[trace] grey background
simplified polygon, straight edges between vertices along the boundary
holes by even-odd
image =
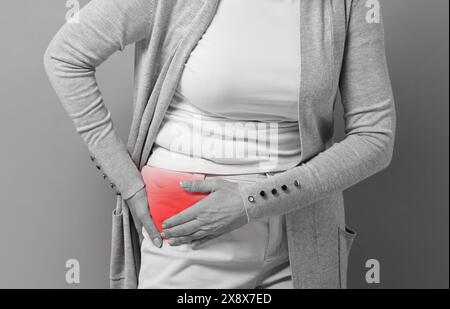
[[[47,44],[64,21],[66,10],[65,1],[47,0],[0,1],[1,68],[0,73],[0,207],[0,288],[108,288],[111,213],[115,203],[115,196],[90,162],[87,151],[58,102],[43,71],[42,57]],[[394,161],[389,169],[347,191],[346,200],[348,224],[359,232],[352,251],[349,284],[350,288],[449,288],[449,231],[448,166],[449,158],[448,35],[448,0],[382,0],[386,26],[388,56],[398,112],[398,133]],[[124,52],[116,54],[99,69],[97,76],[106,101],[112,112],[116,128],[126,140],[131,118],[133,48],[127,48]],[[81,266],[81,285],[68,285],[65,281],[65,261],[71,258],[79,259]],[[365,281],[365,261],[376,258],[381,264],[381,285],[368,285]],[[338,130],[342,131],[342,120],[337,123]]]

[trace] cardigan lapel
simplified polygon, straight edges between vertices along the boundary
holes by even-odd
[[[301,161],[306,161],[320,152],[328,146],[326,142],[332,140],[333,130],[333,111],[337,94],[340,69],[345,41],[345,15],[342,11],[345,7],[345,1],[327,0],[306,0],[300,2],[301,73],[298,112],[302,156]],[[321,277],[324,261],[320,258],[324,256],[320,251],[323,247],[317,235],[317,207],[308,207],[302,210],[291,213],[286,217],[287,221],[288,243],[291,267],[297,270],[293,275],[295,288],[308,288],[325,286],[326,281]],[[294,236],[301,234],[301,238]],[[315,249],[311,250],[312,245]]]
[[[175,76],[175,80],[170,82],[165,82],[160,91],[159,96],[145,141],[142,149],[138,149],[141,156],[139,162],[139,168],[142,168],[148,160],[158,131],[174,95],[179,81],[181,77],[186,61],[202,36],[208,28],[214,17],[220,0],[205,0],[201,8],[171,56],[170,64],[165,75],[168,76]]]
[[[331,119],[320,119],[325,115],[332,117],[333,101],[332,89],[334,81],[333,74],[334,67],[333,52],[332,21],[331,0],[309,0],[300,2],[300,28],[301,50],[301,77],[300,94],[298,110],[302,155],[302,162],[307,160],[319,152],[325,150],[321,148],[330,137],[333,129],[323,124],[332,123]]]

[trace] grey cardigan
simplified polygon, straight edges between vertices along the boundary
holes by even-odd
[[[346,227],[342,191],[385,168],[391,162],[395,131],[395,108],[385,56],[383,23],[369,23],[366,17],[369,12],[365,0],[301,0],[301,57],[302,67],[298,113],[302,154],[302,165],[255,184],[240,185],[240,191],[251,220],[273,215],[286,214],[289,252],[295,288],[345,288],[348,255],[355,233]],[[185,63],[193,49],[212,20],[220,0],[93,0],[80,11],[80,23],[66,23],[52,40],[44,56],[45,69],[60,100],[88,148],[96,164],[110,181],[117,193],[117,204],[113,214],[111,269],[111,288],[136,288],[140,262],[139,238],[132,221],[126,201],[145,187],[139,171],[146,163],[165,112],[170,103]],[[95,78],[95,69],[111,55],[129,44],[135,44],[135,82],[132,123],[127,148],[113,129],[110,113],[104,103]],[[333,143],[333,110],[340,94],[345,113],[346,138],[338,143]],[[284,185],[288,190],[278,190],[279,194],[262,197],[259,191],[277,189]]]

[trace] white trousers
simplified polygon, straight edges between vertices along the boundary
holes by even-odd
[[[242,288],[246,289],[261,288],[293,288],[288,256],[285,221],[285,216],[278,216],[252,222],[236,230],[209,241],[194,249],[190,244],[172,247],[164,239],[162,248],[156,248],[152,243],[147,232],[143,230],[143,240],[141,246],[141,266],[139,276],[139,289],[223,289]],[[261,180],[272,175],[268,174],[235,175],[231,176],[206,175],[205,179],[217,177],[230,181],[242,181],[249,182]]]

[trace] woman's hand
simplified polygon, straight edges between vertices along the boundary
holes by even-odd
[[[159,248],[162,246],[162,239],[151,217],[147,199],[146,190],[142,189],[129,199],[127,201],[134,223],[138,233],[142,233],[142,226],[150,237],[154,245]]]
[[[163,222],[163,228],[162,237],[169,239],[169,244],[173,246],[190,243],[195,243],[200,244],[208,240],[215,238],[239,228],[248,223],[248,219],[245,208],[240,195],[237,183],[226,181],[222,179],[214,179],[216,180],[192,181],[182,181],[180,184],[183,189],[189,192],[209,192],[210,194],[189,208],[168,219]]]

